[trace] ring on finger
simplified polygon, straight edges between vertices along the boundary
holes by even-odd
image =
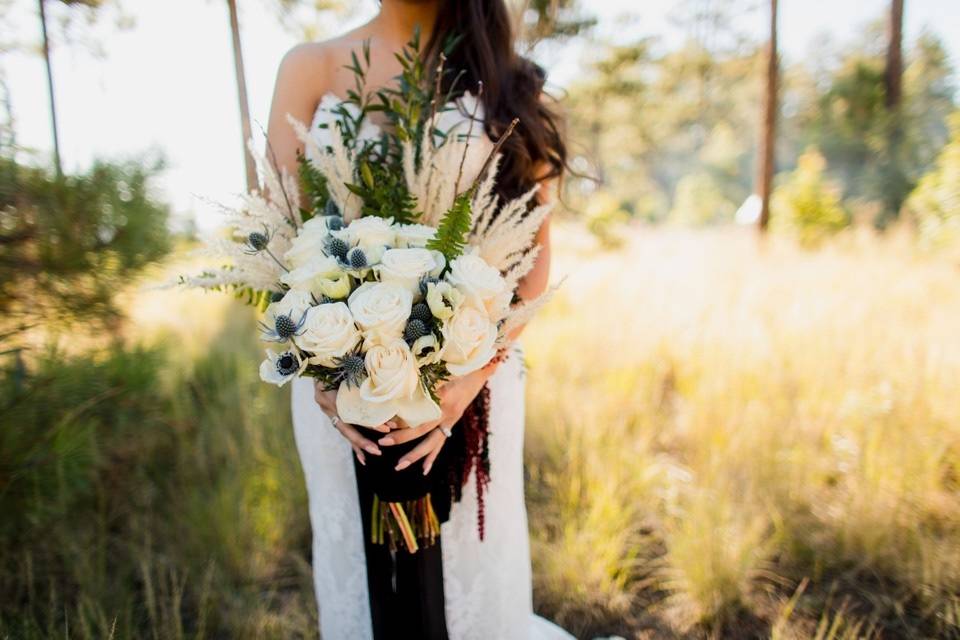
[[[452,437],[452,430],[449,428],[441,425],[439,428],[440,430],[446,438],[448,438]]]
[[[338,427],[341,421],[340,417],[335,414],[330,417],[331,422],[334,427]]]

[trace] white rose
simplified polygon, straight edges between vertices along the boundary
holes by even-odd
[[[392,218],[382,218],[375,216],[366,216],[353,221],[345,228],[347,240],[353,246],[359,246],[365,249],[379,248],[385,246],[393,246],[396,241],[396,229],[393,224]]]
[[[321,293],[324,281],[338,279],[342,274],[342,270],[336,259],[331,256],[321,256],[314,259],[284,274],[280,278],[281,283],[285,284],[293,290],[309,292],[315,294]]]
[[[451,284],[464,293],[469,301],[487,310],[491,317],[498,318],[502,315],[509,305],[513,293],[508,290],[507,283],[498,271],[477,255],[473,254],[463,254],[452,261],[446,279]]]
[[[365,360],[367,376],[358,388],[344,383],[340,385],[336,400],[338,415],[346,422],[367,427],[377,426],[397,415],[412,427],[441,417],[440,407],[431,399],[420,384],[415,357],[404,340],[396,340],[388,344],[374,346],[366,353]]]
[[[445,341],[440,356],[447,364],[447,368],[453,376],[464,376],[485,366],[497,353],[494,344],[497,337],[497,329],[483,309],[468,305],[461,305],[441,329]]]
[[[346,304],[339,302],[312,306],[308,311],[301,331],[294,339],[295,345],[310,353],[309,363],[329,367],[335,366],[334,359],[343,356],[352,351],[361,338],[360,333]]]
[[[300,230],[283,257],[288,267],[294,268],[302,266],[314,260],[323,256],[324,243],[329,234],[326,223],[325,216],[317,216],[307,221]]]
[[[397,230],[397,234],[396,243],[399,248],[425,248],[428,242],[434,238],[436,234],[436,228],[427,225],[417,224],[403,224]]]
[[[420,279],[424,276],[439,273],[444,267],[445,259],[442,253],[420,248],[387,249],[381,257],[378,269],[379,277],[382,282],[391,282],[409,289],[414,296],[418,295]]]
[[[413,297],[411,292],[407,289],[392,283],[366,282],[356,289],[348,298],[348,306],[356,322],[363,331],[365,347],[387,344],[401,337],[412,308]]]
[[[433,316],[442,321],[449,319],[464,300],[463,294],[448,283],[443,281],[439,282],[429,282],[427,288],[426,301]]]

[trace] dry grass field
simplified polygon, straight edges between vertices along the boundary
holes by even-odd
[[[600,254],[574,229],[559,232],[556,272],[568,276],[559,297],[525,334],[530,371],[528,457],[539,601],[571,626],[602,631],[589,620],[625,619],[623,633],[648,628],[651,636],[712,632],[722,637],[898,637],[951,637],[960,634],[960,368],[960,264],[916,254],[905,238],[853,234],[813,253],[778,238],[761,247],[748,231],[638,231],[621,251]]]
[[[603,251],[580,226],[557,224],[554,273],[566,278],[560,293],[524,335],[528,370],[527,484],[538,609],[583,637],[615,634],[641,638],[761,638],[960,637],[960,267],[948,258],[917,254],[908,239],[851,233],[814,252],[775,237],[762,247],[746,230],[632,230],[624,247]],[[13,402],[6,416],[48,430],[49,456],[4,487],[4,506],[24,515],[14,526],[0,526],[0,638],[315,637],[305,496],[289,424],[288,395],[258,382],[251,312],[220,296],[154,291],[131,294],[123,342],[61,364],[55,351],[37,354],[36,372],[50,377],[43,402]]]

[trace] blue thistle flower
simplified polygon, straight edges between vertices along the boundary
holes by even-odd
[[[432,321],[433,317],[429,307],[426,303],[420,302],[414,305],[413,305],[410,316],[410,320],[418,320],[422,322],[426,325],[429,325]]]
[[[256,231],[249,233],[246,239],[244,252],[249,255],[252,255],[268,249],[268,246],[272,238],[270,231],[265,224],[262,232]]]
[[[359,386],[367,374],[365,367],[365,362],[363,356],[358,353],[354,353],[335,359],[335,363],[339,370],[337,376],[337,380],[343,380],[349,386]]]
[[[257,232],[253,232],[248,235],[247,243],[252,250],[258,252],[264,250],[268,244],[269,238],[265,233]]]
[[[291,338],[300,334],[306,319],[307,314],[307,310],[305,310],[298,321],[295,321],[290,314],[281,314],[276,316],[272,327],[262,321],[258,322],[262,332],[262,339],[282,343],[287,341]]]
[[[421,337],[427,335],[429,332],[426,323],[418,319],[412,319],[407,323],[404,333],[404,337],[407,342],[411,344]]]
[[[297,329],[297,325],[289,315],[278,315],[275,320],[275,333],[281,338],[288,339],[294,335]]]
[[[350,249],[349,244],[341,238],[330,236],[326,241],[326,245],[325,247],[327,254],[332,256],[341,261],[346,261],[347,254]]]
[[[359,269],[366,267],[368,264],[367,257],[363,250],[359,247],[354,247],[347,252],[346,257],[346,261],[352,268]]]

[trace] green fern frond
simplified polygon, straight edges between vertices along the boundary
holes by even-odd
[[[444,255],[448,263],[463,253],[472,224],[472,203],[473,189],[469,189],[457,196],[451,208],[445,213],[438,226],[435,236],[427,243],[427,248],[439,251]]]
[[[329,193],[326,179],[323,175],[302,153],[298,153],[298,172],[306,206],[301,208],[302,219],[306,221],[316,215],[318,211],[322,210],[329,198]]]

